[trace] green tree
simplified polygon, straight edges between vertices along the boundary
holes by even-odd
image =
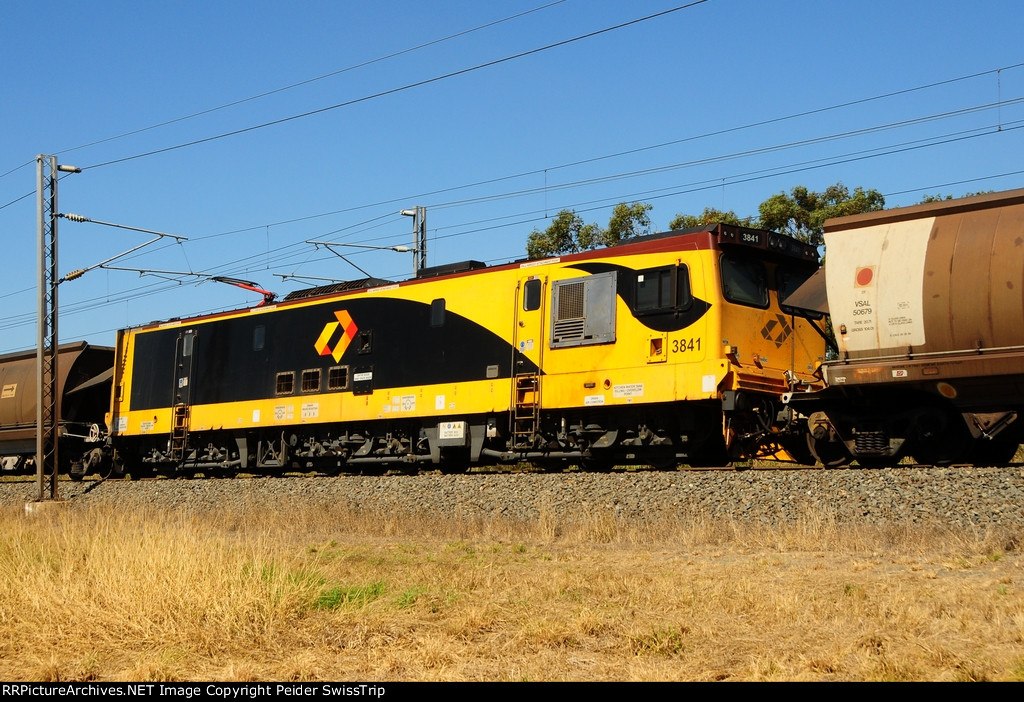
[[[928,204],[942,201],[946,201],[954,199],[952,195],[939,193],[934,195],[925,194],[917,204]],[[959,197],[970,197],[974,196],[994,193],[996,191],[990,190],[985,191],[968,192]]]
[[[749,227],[756,226],[756,220],[751,217],[741,218],[732,210],[726,212],[714,208],[706,207],[700,215],[690,215],[679,213],[669,223],[670,230],[695,228],[718,223]]]
[[[858,187],[851,192],[848,187],[839,182],[818,193],[802,185],[773,195],[758,206],[759,217],[740,217],[735,212],[706,207],[700,215],[677,214],[668,225],[671,230],[691,228],[720,223],[784,232],[813,245],[823,244],[823,225],[827,219],[875,211],[884,209],[885,201],[880,191]],[[634,202],[630,204],[622,203],[615,206],[607,228],[586,222],[572,210],[560,211],[545,230],[534,229],[528,237],[527,252],[530,259],[577,252],[604,246],[613,246],[624,240],[650,232],[651,223],[649,212],[653,209],[650,204]],[[937,200],[944,196],[927,196]]]
[[[583,219],[572,210],[562,210],[553,219],[550,225],[544,230],[535,229],[528,235],[527,252],[529,258],[534,259],[557,255],[574,253],[603,246],[613,246],[623,240],[649,233],[651,224],[648,212],[654,207],[650,204],[634,202],[630,204],[620,203],[614,207],[607,229],[593,223],[585,223]]]
[[[604,231],[603,242],[604,246],[614,246],[622,240],[644,235],[650,234],[651,222],[649,212],[653,209],[653,205],[646,203],[635,202],[630,204],[620,203],[615,206],[609,221],[608,228]]]
[[[874,189],[868,190],[858,187],[851,193],[843,183],[835,183],[819,193],[802,186],[793,187],[788,195],[784,192],[773,195],[759,205],[759,228],[787,233],[802,241],[815,245],[823,244],[823,226],[826,219],[880,210],[884,209],[885,201],[881,193]]]

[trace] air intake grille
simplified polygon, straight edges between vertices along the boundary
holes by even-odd
[[[616,272],[609,272],[555,282],[553,288],[553,311],[551,323],[551,347],[555,348],[615,342],[615,330]]]
[[[575,319],[582,319],[585,313],[584,300],[584,283],[580,282],[561,286],[559,289],[559,301],[557,315],[557,322],[565,321]]]

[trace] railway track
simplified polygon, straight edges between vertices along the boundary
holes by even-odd
[[[378,515],[379,523],[410,518],[472,520],[494,519],[559,524],[582,520],[624,520],[641,524],[672,520],[711,525],[736,520],[769,524],[803,524],[810,528],[850,525],[933,525],[937,528],[995,528],[1012,530],[1007,543],[1020,541],[1024,522],[1024,466],[1016,464],[1006,467],[936,467],[904,466],[894,469],[783,469],[668,471],[614,471],[610,473],[536,473],[532,472],[325,477],[299,473],[275,478],[241,476],[236,480],[173,479],[60,481],[59,494],[73,506],[123,511],[135,508],[181,510],[212,517],[250,510],[269,511],[283,515],[315,514],[319,520],[354,512]],[[0,508],[17,512],[36,497],[32,480],[0,481]]]
[[[61,483],[108,481],[115,482],[134,482],[208,480],[244,480],[251,479],[367,477],[428,476],[484,476],[525,474],[538,475],[577,475],[675,473],[790,471],[811,472],[902,470],[961,470],[978,468],[991,469],[1024,469],[1024,462],[1013,462],[1001,465],[981,466],[965,463],[956,463],[942,466],[924,463],[901,462],[895,465],[862,465],[856,462],[839,466],[813,466],[784,462],[752,462],[720,466],[680,466],[676,468],[665,468],[628,466],[616,467],[609,470],[588,470],[573,466],[563,470],[546,470],[528,467],[505,469],[493,466],[476,468],[460,473],[445,473],[436,469],[424,469],[405,471],[392,469],[382,472],[342,472],[330,474],[321,472],[292,470],[270,473],[241,473],[229,476],[215,473],[207,474],[201,471],[184,475],[106,476],[93,475],[80,479],[69,479],[62,474]],[[3,483],[29,483],[37,481],[34,474],[0,476]]]

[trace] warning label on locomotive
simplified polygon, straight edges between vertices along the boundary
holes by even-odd
[[[443,422],[438,425],[438,435],[439,439],[461,439],[465,437],[465,421],[451,421],[449,422]]]
[[[316,419],[319,415],[319,405],[315,402],[311,402],[309,403],[304,403],[301,407],[301,415],[302,419]]]
[[[715,375],[702,375],[702,392],[707,393],[715,392],[717,388],[717,379]]]
[[[584,405],[588,406],[605,405],[605,397],[602,395],[591,395],[584,398]]]
[[[636,397],[644,395],[644,383],[634,383],[632,384],[622,384],[613,386],[613,396],[617,398]]]
[[[403,396],[392,396],[391,401],[391,411],[396,412],[402,411],[405,412],[413,412],[416,408],[416,395],[405,395]]]
[[[846,351],[867,351],[902,346],[919,346],[925,343],[924,321],[922,312],[925,260],[934,218],[920,219],[876,225],[853,231],[843,231],[826,234],[826,282],[831,315],[840,349]]]

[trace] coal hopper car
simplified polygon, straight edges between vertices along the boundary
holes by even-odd
[[[60,398],[61,415],[58,422],[57,434],[61,443],[62,471],[80,478],[89,468],[89,453],[95,449],[94,461],[102,460],[104,437],[106,433],[104,417],[109,407],[114,348],[93,346],[84,341],[59,346],[57,388]],[[0,355],[0,474],[28,473],[35,470],[37,406],[37,363],[35,350]]]
[[[907,457],[926,464],[972,463],[984,465],[1009,462],[1024,438],[1024,189],[833,219],[825,224],[826,258],[824,269],[827,304],[839,354],[821,367],[827,390],[793,394],[790,405],[808,418],[810,449],[824,464],[835,465],[855,459],[863,465],[892,465]]]

